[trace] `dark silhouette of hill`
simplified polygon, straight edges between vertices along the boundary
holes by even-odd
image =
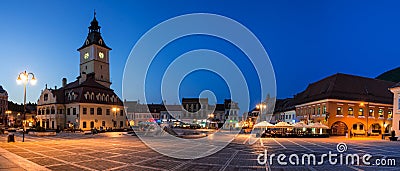
[[[377,79],[389,81],[396,82],[396,83],[400,82],[400,67],[393,69],[385,72],[377,77],[375,78]]]

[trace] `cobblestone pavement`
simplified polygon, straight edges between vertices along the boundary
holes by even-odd
[[[39,165],[51,170],[157,170],[271,170],[400,170],[396,166],[386,166],[344,165],[346,164],[331,166],[325,157],[323,166],[307,165],[293,166],[295,165],[284,166],[277,164],[277,157],[273,158],[272,163],[268,160],[267,164],[263,165],[258,164],[257,159],[258,155],[265,153],[266,148],[268,151],[268,155],[275,154],[275,155],[284,154],[288,157],[292,154],[298,154],[301,158],[301,155],[307,153],[315,154],[319,160],[319,156],[330,151],[337,153],[337,144],[341,142],[346,142],[348,149],[342,154],[349,153],[363,155],[367,153],[372,155],[371,163],[377,159],[394,159],[398,167],[400,164],[400,156],[399,152],[400,142],[392,142],[375,139],[367,139],[321,138],[312,139],[308,138],[265,138],[251,145],[247,143],[248,135],[240,135],[230,144],[222,150],[217,153],[205,158],[190,160],[180,160],[161,155],[155,152],[142,143],[137,137],[118,133],[106,133],[97,135],[63,134],[52,137],[38,137],[26,136],[26,142],[22,143],[20,135],[16,137],[16,143],[0,143],[1,148],[31,162]],[[6,136],[0,137],[5,140]]]

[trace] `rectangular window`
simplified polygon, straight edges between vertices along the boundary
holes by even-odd
[[[318,113],[316,114],[320,115],[321,113],[321,107],[318,107],[318,112],[317,110]]]
[[[359,127],[360,130],[364,130],[364,125],[360,124]]]
[[[97,115],[102,115],[102,108],[97,108]]]
[[[383,109],[379,109],[378,111],[379,117],[383,118],[384,117],[384,113]]]
[[[326,106],[323,106],[323,114],[326,114]]]
[[[343,115],[342,112],[342,107],[337,107],[337,111],[336,115]]]
[[[83,128],[84,128],[88,127],[86,126],[86,122],[83,122]]]
[[[87,108],[83,108],[83,112],[82,110],[83,115],[86,115],[87,113]]]
[[[122,129],[123,125],[123,121],[120,121],[120,126]]]
[[[353,124],[353,130],[357,130],[357,124]]]
[[[90,108],[90,115],[94,115],[94,108]]]
[[[392,118],[392,110],[389,110],[388,113],[388,118]]]
[[[70,115],[70,108],[67,108],[67,115]]]
[[[73,108],[73,115],[76,115],[77,113],[76,108]]]
[[[106,115],[110,115],[110,109],[106,109]]]
[[[120,111],[120,116],[123,116],[123,112],[125,111],[121,110]]]

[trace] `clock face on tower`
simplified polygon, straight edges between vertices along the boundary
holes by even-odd
[[[84,59],[88,59],[89,57],[89,53],[87,51],[84,55]]]
[[[103,52],[99,52],[99,56],[102,60],[104,57],[104,53]]]

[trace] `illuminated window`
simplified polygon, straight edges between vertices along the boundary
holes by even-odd
[[[392,110],[389,110],[388,113],[388,118],[392,118]]]
[[[318,107],[317,113],[318,115],[321,114],[321,107]]]
[[[323,113],[326,114],[326,106],[323,106]]]
[[[373,117],[374,115],[374,111],[375,110],[371,109],[369,111],[369,117]]]
[[[337,110],[336,115],[343,115],[342,112],[342,107],[337,107]]]
[[[380,118],[381,116],[383,118],[384,117],[384,113],[383,109],[379,109],[378,113]]]
[[[350,107],[348,109],[348,116],[354,116],[353,109],[354,108]]]
[[[364,116],[364,109],[362,108],[360,108],[358,114],[358,116]]]

